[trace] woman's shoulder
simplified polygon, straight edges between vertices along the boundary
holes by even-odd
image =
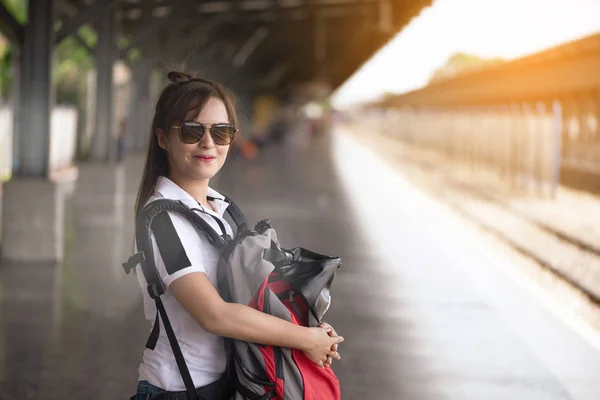
[[[164,196],[162,196],[160,192],[156,191],[155,192],[154,191],[150,197],[149,197],[144,206],[146,206],[155,201],[159,199],[164,198]]]

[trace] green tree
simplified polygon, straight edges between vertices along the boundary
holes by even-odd
[[[12,75],[12,66],[13,56],[11,44],[4,37],[0,35],[0,104],[2,99],[8,97],[11,89]],[[23,0],[0,0],[0,3],[4,5],[6,9],[10,12],[19,23],[24,24],[27,18],[27,3]]]
[[[53,80],[56,87],[56,101],[60,103],[78,104],[83,101],[83,97],[86,93],[88,72],[94,68],[94,60],[92,56],[85,47],[81,46],[77,39],[73,36],[69,36],[61,41],[55,50],[55,56],[56,62],[53,75]],[[78,30],[77,34],[89,47],[93,47],[96,41],[96,34],[89,26],[85,25]]]
[[[459,52],[449,57],[445,64],[435,70],[429,80],[429,84],[438,82],[446,79],[451,78],[466,72],[475,70],[484,67],[497,64],[504,62],[504,59],[498,58],[486,59],[475,55]]]
[[[94,67],[94,59],[75,37],[71,36],[64,39],[55,49],[55,62],[52,79],[56,89],[56,102],[61,103],[77,104],[83,101],[86,89],[88,72]],[[11,44],[4,38],[0,36],[0,98],[7,98],[10,94],[13,75],[13,50]],[[1,0],[0,1],[19,23],[25,25],[27,21],[27,0]],[[90,48],[94,46],[97,40],[95,31],[87,24],[78,29],[77,34]],[[57,21],[55,29],[59,29],[63,21]]]
[[[19,23],[24,24],[27,19],[27,2],[24,0],[0,0],[0,1]]]

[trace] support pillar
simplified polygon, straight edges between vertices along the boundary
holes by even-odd
[[[14,172],[20,176],[46,178],[48,171],[48,166],[50,135],[50,119],[51,111],[54,105],[54,92],[51,85],[51,80],[53,63],[54,35],[53,25],[54,13],[54,1],[30,0],[28,23],[25,29],[25,38],[23,47],[20,80],[21,95],[19,101],[19,132],[14,136],[19,136],[18,147],[15,152],[18,159],[18,169]]]
[[[113,68],[117,53],[115,42],[116,19],[114,7],[106,7],[97,18],[96,26],[98,35],[95,55],[96,65],[96,84],[95,117],[93,125],[91,156],[89,161],[80,165],[78,182],[75,197],[76,219],[80,225],[109,224],[115,223],[116,210],[123,205],[123,184],[124,168],[123,164],[117,162],[117,132],[113,123]]]
[[[152,66],[152,60],[144,56],[134,68],[133,73],[133,87],[130,108],[127,120],[127,132],[126,139],[127,143],[126,147],[128,152],[145,152],[148,145],[152,120],[152,107],[150,103],[150,90]]]
[[[19,93],[15,103],[16,115],[18,119],[14,136],[14,169],[13,178],[3,187],[2,216],[2,254],[3,262],[58,262],[62,261],[64,197],[60,185],[49,180],[50,117],[54,101],[54,94],[51,83],[55,37],[54,29],[54,0],[30,0],[28,11],[28,23],[25,28],[24,42],[19,63]]]
[[[102,12],[98,19],[97,27],[98,37],[95,56],[96,64],[96,109],[92,142],[91,157],[94,162],[108,162],[116,159],[116,136],[112,129],[113,125],[112,121],[113,93],[113,66],[116,54],[114,41],[115,35],[115,19],[114,8],[110,7],[106,7]]]

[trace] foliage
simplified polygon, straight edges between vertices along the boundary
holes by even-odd
[[[52,80],[56,88],[56,103],[82,104],[86,90],[88,73],[94,66],[94,60],[93,55],[89,53],[85,46],[81,46],[80,40],[86,44],[88,48],[93,48],[97,40],[96,32],[87,24],[78,29],[77,34],[79,39],[72,35],[64,39],[55,49],[54,57],[55,61]],[[11,89],[13,74],[12,68],[13,64],[13,50],[11,45],[5,38],[0,35],[0,98],[9,98]],[[1,0],[0,1],[20,24],[25,24],[27,19],[27,0]],[[58,20],[55,24],[55,31],[61,27],[62,21]]]
[[[4,37],[0,35],[0,102],[10,92],[11,86],[12,66],[13,57],[11,45]],[[27,18],[27,5],[25,0],[0,0],[0,2],[13,16],[19,23],[24,24]]]
[[[19,23],[24,24],[27,19],[27,1],[23,0],[0,0],[0,1]]]
[[[93,57],[86,48],[81,45],[73,34],[61,41],[55,50],[55,56],[56,62],[53,75],[53,81],[56,86],[56,102],[61,103],[77,104],[81,101],[86,90],[88,73],[94,66],[94,61]],[[86,43],[91,48],[96,40],[95,32],[88,26],[82,26],[77,33],[82,41]]]
[[[498,58],[486,59],[475,55],[459,52],[450,56],[444,65],[436,69],[429,80],[429,84],[438,82],[464,73],[470,71],[484,67],[497,64],[504,62],[504,59]]]

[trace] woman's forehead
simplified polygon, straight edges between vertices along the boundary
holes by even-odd
[[[197,122],[227,122],[229,119],[228,115],[227,110],[224,103],[219,99],[211,97],[200,111],[194,118]]]

